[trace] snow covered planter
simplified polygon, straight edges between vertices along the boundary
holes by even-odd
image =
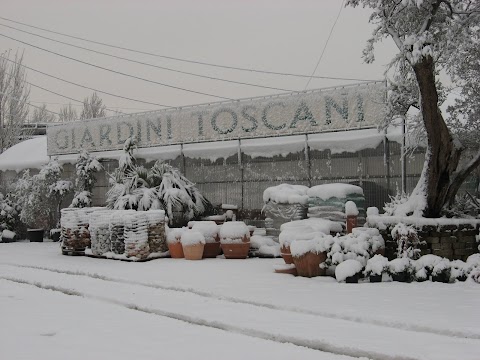
[[[348,259],[338,265],[335,270],[335,277],[338,282],[355,283],[357,284],[362,272],[363,266],[359,261],[352,259]]]
[[[61,210],[61,217],[60,221],[61,229],[61,237],[62,244],[61,246],[63,255],[72,254],[79,255],[84,253],[85,249],[91,245],[91,239],[89,229],[89,214],[96,209],[100,208],[65,208]]]
[[[182,233],[187,230],[184,228],[170,228],[167,233],[167,242],[169,251],[172,258],[184,258],[184,254],[183,249],[181,242],[181,239]]]
[[[250,245],[250,234],[249,230],[247,226],[244,222],[236,221],[227,222],[221,225],[219,234],[220,238],[221,247],[224,254],[225,258],[230,259],[246,259],[248,256]]]
[[[389,262],[388,267],[388,272],[392,277],[393,281],[404,282],[409,282],[411,279],[412,268],[412,264],[410,259],[406,257],[397,258]]]
[[[388,259],[381,255],[377,254],[368,260],[365,269],[365,276],[369,277],[371,283],[376,282],[381,282],[383,273],[386,272],[389,266]]]
[[[148,240],[148,220],[145,212],[137,211],[138,212],[125,213],[123,217],[125,222],[124,232],[125,254],[128,258],[135,258],[132,260],[145,260],[150,254],[150,250]]]
[[[181,242],[185,259],[188,260],[201,260],[203,256],[205,242],[205,238],[201,232],[192,229],[188,229],[182,233],[181,238]]]
[[[340,183],[334,183],[330,184],[325,184],[312,187],[307,191],[308,199],[308,218],[322,218],[327,219],[345,224],[346,220],[345,205],[348,201],[354,202],[359,212],[357,219],[359,225],[363,225],[365,218],[365,200],[362,188],[355,185]]]
[[[276,237],[279,236],[280,230],[280,226],[284,223],[297,220],[305,219],[307,215],[307,206],[308,196],[306,195],[308,187],[301,185],[280,184],[282,185],[270,187],[264,191],[263,196],[264,206],[262,210],[265,214],[266,218],[270,219],[267,223],[266,229],[267,235]]]
[[[352,233],[353,228],[357,227],[359,211],[356,205],[353,201],[348,201],[345,203],[346,225],[346,229],[347,233]]]
[[[333,242],[333,236],[321,234],[310,240],[296,240],[291,243],[290,247],[294,263],[297,270],[298,276],[311,277],[321,276],[325,275],[325,270],[324,263],[327,257],[327,251]]]
[[[219,228],[217,224],[213,221],[199,221],[193,223],[192,229],[198,231],[204,236],[205,240],[205,244],[203,252],[203,258],[214,258],[220,254],[221,250],[220,245]]]

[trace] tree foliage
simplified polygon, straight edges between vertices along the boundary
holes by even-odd
[[[51,112],[47,110],[46,104],[43,104],[43,105],[34,109],[31,119],[31,122],[36,123],[48,123],[55,122],[56,120],[56,116]]]
[[[106,107],[103,103],[102,99],[98,96],[95,91],[90,98],[85,98],[83,103],[83,107],[82,111],[80,115],[80,119],[88,119],[106,117]]]
[[[198,190],[193,183],[183,176],[179,170],[168,164],[157,161],[150,170],[137,164],[133,153],[136,148],[136,138],[128,138],[124,145],[124,151],[119,161],[119,166],[111,176],[110,183],[111,187],[107,194],[107,207],[114,209],[129,209],[140,210],[161,209],[165,211],[169,219],[170,225],[184,226],[187,221],[200,216],[210,209],[211,205]]]
[[[70,104],[68,104],[60,109],[59,114],[59,120],[60,122],[64,122],[73,121],[78,119],[78,115],[76,109]]]
[[[465,146],[461,144],[448,127],[439,108],[442,98],[443,87],[437,73],[443,70],[453,75],[460,73],[454,68],[467,62],[466,58],[478,45],[478,37],[480,18],[480,1],[472,0],[348,0],[346,5],[357,6],[362,5],[372,10],[370,21],[376,25],[375,29],[364,51],[364,57],[367,62],[374,62],[374,45],[385,38],[392,38],[399,51],[389,66],[397,70],[395,79],[391,88],[390,115],[403,111],[410,105],[417,103],[420,110],[428,144],[424,171],[409,203],[403,204],[405,214],[414,213],[415,205],[422,204],[423,215],[429,217],[440,216],[445,206],[454,199],[460,186],[471,172],[480,164],[480,151],[467,163],[459,165]],[[418,197],[424,197],[424,201],[419,201]],[[418,93],[418,101],[414,100]],[[411,210],[406,210],[409,204]],[[454,81],[459,79],[453,76]]]
[[[96,180],[94,174],[103,168],[96,158],[86,151],[82,151],[79,155],[75,166],[76,168],[75,191],[74,197],[70,206],[76,208],[90,207],[92,203],[92,193]]]

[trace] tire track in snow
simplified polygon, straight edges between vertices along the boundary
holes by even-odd
[[[348,356],[359,359],[384,360],[419,360],[415,358],[395,355],[391,356],[387,354],[362,350],[357,348],[336,346],[319,340],[311,341],[295,337],[279,335],[274,335],[267,332],[251,329],[214,321],[188,316],[182,314],[145,307],[130,303],[99,296],[95,296],[69,289],[52,285],[45,285],[38,281],[30,281],[13,277],[5,276],[0,276],[0,279],[16,283],[34,286],[41,289],[58,292],[70,296],[75,296],[121,306],[131,310],[138,311],[157,316],[164,317],[180,321],[192,325],[208,327],[232,333],[240,334],[246,336],[279,343],[284,344],[291,344],[322,352],[338,355]]]
[[[173,291],[194,294],[203,297],[217,300],[249,305],[275,310],[316,316],[325,318],[343,320],[363,324],[368,324],[390,328],[451,337],[480,340],[480,334],[452,329],[444,329],[423,325],[411,324],[395,321],[389,321],[378,319],[367,318],[359,316],[344,314],[332,313],[277,305],[227,296],[220,296],[215,294],[189,287],[174,286],[140,282],[111,277],[94,273],[79,271],[64,270],[39,266],[33,266],[2,262],[0,265],[7,265],[22,268],[43,270],[63,274],[77,276],[82,276],[105,281],[117,283],[141,286],[155,289]]]

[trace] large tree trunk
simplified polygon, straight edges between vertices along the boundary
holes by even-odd
[[[426,217],[439,217],[442,209],[448,200],[449,188],[453,180],[454,174],[457,168],[462,150],[460,146],[456,146],[441,114],[438,104],[438,94],[436,89],[433,58],[429,57],[424,57],[421,61],[413,66],[414,71],[417,79],[421,96],[421,107],[424,125],[426,129],[428,140],[429,155],[427,167],[426,182],[426,195],[427,205],[423,215]]]

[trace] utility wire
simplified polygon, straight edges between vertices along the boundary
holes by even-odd
[[[36,100],[29,100],[30,102],[43,104],[52,105],[60,105],[65,106],[69,105],[74,106],[78,106],[80,107],[84,105],[80,104],[75,104],[69,103],[55,102]],[[151,111],[155,109],[140,108],[122,107],[115,107],[117,109],[132,110]],[[117,110],[113,110],[113,108],[107,108],[107,110],[111,111],[115,111]],[[32,85],[31,83],[28,84]]]
[[[9,94],[2,92],[0,92],[0,95],[3,95],[8,97],[14,100],[21,102],[21,101],[25,101],[25,105],[26,104],[29,106],[39,109],[44,110],[55,115],[60,116],[60,114],[56,112],[52,111],[42,107],[31,104],[29,104],[31,103],[26,101],[15,97]]]
[[[0,26],[6,27],[14,30],[54,42],[91,52],[118,59],[134,63],[156,68],[169,71],[207,79],[249,86],[268,89],[273,90],[278,90],[280,91],[291,92],[295,90],[267,86],[238,81],[204,75],[175,69],[144,62],[115,55],[80,46],[69,43],[37,34],[14,27],[0,23]]]
[[[45,76],[53,78],[62,82],[86,89],[100,93],[115,97],[140,103],[158,106],[163,107],[172,107],[172,106],[140,100],[123,96],[100,90],[79,84],[44,72],[22,64],[20,64],[12,60],[5,57],[4,60],[14,63],[34,72],[39,73]]]
[[[155,84],[162,86],[171,88],[187,92],[199,94],[217,98],[225,100],[235,100],[235,99],[202,92],[193,90],[155,81],[130,74],[97,65],[68,56],[37,46],[15,38],[2,34],[0,36],[1,36],[34,48],[53,54],[82,64],[101,69],[105,71],[121,75],[127,77]]]
[[[196,64],[213,67],[242,71],[260,73],[274,75],[294,77],[322,79],[340,80],[357,81],[376,81],[371,79],[346,78],[342,77],[316,76],[301,74],[277,72],[251,68],[246,68],[224,65],[205,62],[169,56],[152,53],[114,45],[71,35],[59,32],[13,20],[0,16],[0,19],[47,32],[71,38],[104,46],[117,49],[151,56],[173,60],[183,62]]]
[[[341,13],[344,6],[344,0],[342,0],[341,6],[336,18],[331,29],[323,48],[320,56],[313,71],[306,84],[304,90],[307,90],[308,87],[312,79],[312,78],[316,71],[322,59],[325,52],[334,29],[336,25]]]

